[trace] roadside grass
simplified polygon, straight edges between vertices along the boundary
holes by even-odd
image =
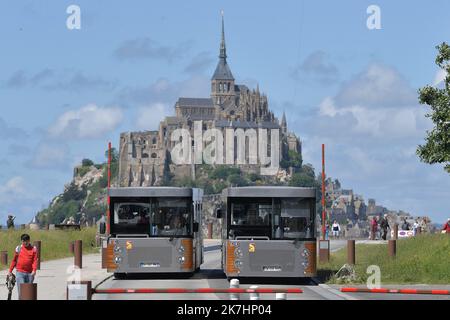
[[[69,252],[69,242],[76,240],[82,240],[83,254],[91,253],[95,253],[99,251],[99,249],[95,247],[95,242],[96,228],[85,228],[80,231],[72,230],[11,230],[6,230],[0,231],[0,251],[6,250],[8,253],[8,264],[10,263],[14,255],[14,251],[17,245],[21,244],[20,237],[23,233],[29,234],[32,242],[37,240],[41,240],[41,261],[40,262],[74,256]],[[0,270],[8,268],[4,265],[0,265]]]
[[[354,283],[359,284],[366,283],[367,279],[372,275],[366,273],[367,267],[371,265],[376,265],[380,267],[382,284],[450,284],[450,237],[445,234],[437,234],[433,235],[420,235],[414,238],[402,239],[397,241],[397,253],[395,258],[388,257],[388,244],[357,244],[355,250],[356,263],[355,268],[357,279]],[[334,276],[339,269],[347,262],[347,247],[330,254],[330,262],[326,264],[319,264],[318,271],[318,275],[326,282],[332,284],[342,284],[342,282]]]

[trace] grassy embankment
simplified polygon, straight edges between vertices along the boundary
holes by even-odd
[[[366,283],[367,279],[370,275],[366,273],[367,267],[371,265],[376,265],[380,267],[382,284],[450,284],[450,236],[445,234],[438,234],[434,235],[420,235],[414,238],[397,240],[397,254],[395,258],[390,258],[388,254],[388,248],[387,244],[380,245],[364,244],[356,245],[356,262],[355,269],[357,276],[357,281],[354,283]],[[334,253],[331,253],[330,262],[327,264],[319,264],[319,268],[318,272],[320,277],[330,283],[341,283],[333,276],[347,261],[347,248],[344,248]]]
[[[31,242],[38,240],[41,240],[41,261],[45,261],[73,256],[69,251],[69,242],[76,240],[82,240],[83,246],[83,254],[99,252],[99,248],[95,248],[95,242],[96,228],[86,228],[79,231],[47,230],[28,230],[0,231],[0,251],[8,250],[8,264],[12,260],[15,248],[20,243],[20,235],[27,232],[31,238]],[[0,264],[0,270],[4,269],[7,267]]]

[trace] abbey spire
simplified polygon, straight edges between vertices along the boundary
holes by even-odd
[[[224,25],[224,21],[223,10],[222,12],[222,33],[221,38],[220,53],[219,57],[220,59],[224,59],[226,63],[226,49],[225,38]]]
[[[222,13],[222,27],[220,48],[219,59],[217,66],[211,80],[211,97],[215,104],[219,105],[223,104],[225,100],[235,95],[234,88],[234,78],[229,67],[227,63],[226,45],[225,41],[224,20],[223,11]]]

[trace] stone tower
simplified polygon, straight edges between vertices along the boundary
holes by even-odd
[[[283,112],[281,124],[281,130],[283,135],[286,135],[287,133],[287,123],[286,119],[285,112]]]
[[[212,100],[215,105],[223,105],[228,99],[234,102],[235,92],[235,80],[227,63],[226,47],[225,43],[224,22],[223,12],[222,15],[222,32],[220,48],[219,61],[216,68],[211,80],[211,96]]]

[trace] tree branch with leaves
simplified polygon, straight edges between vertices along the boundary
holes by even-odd
[[[425,116],[431,119],[434,125],[433,129],[427,132],[424,145],[419,145],[416,151],[417,154],[423,162],[430,164],[440,163],[444,165],[445,170],[450,174],[450,46],[445,42],[436,47],[438,54],[435,62],[445,73],[444,86],[440,87],[425,86],[419,90],[419,103],[429,105],[432,111]]]

